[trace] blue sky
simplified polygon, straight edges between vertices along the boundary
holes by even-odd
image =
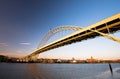
[[[36,49],[40,41],[45,34],[51,29],[55,28],[59,26],[72,25],[76,25],[84,28],[99,21],[111,16],[115,14],[120,12],[120,0],[0,0],[0,54],[11,55],[15,55],[20,56],[27,55]],[[73,57],[77,59],[84,59],[88,58],[92,56],[96,58],[103,59],[113,59],[120,58],[120,44],[117,43],[108,39],[106,39],[102,37],[98,37],[98,38],[88,40],[69,45],[55,49],[40,54],[40,57],[49,58],[69,58],[71,59]],[[120,38],[119,32],[115,33],[115,37],[116,36]],[[58,34],[61,35],[61,33]]]

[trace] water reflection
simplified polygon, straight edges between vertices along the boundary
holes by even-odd
[[[28,71],[29,79],[48,79],[45,77],[47,77],[45,73],[46,73],[45,69],[41,67],[38,67],[38,64],[29,64],[27,65]],[[49,75],[48,74],[48,76],[49,76]]]
[[[109,68],[108,64],[34,64],[36,63],[30,64],[31,63],[25,64],[11,64],[5,63],[7,64],[0,64],[0,79],[120,79],[120,64],[112,64],[113,72],[113,76],[112,76],[110,71]]]
[[[28,64],[27,67],[28,65],[29,79],[113,79],[113,77],[110,72],[108,64],[103,64],[105,65],[101,64]],[[117,79],[117,78],[116,76],[117,76],[119,75],[115,75],[115,76],[116,78]],[[112,71],[115,72],[115,71],[116,70]]]

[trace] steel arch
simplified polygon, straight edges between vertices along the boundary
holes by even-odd
[[[55,28],[46,33],[44,37],[42,39],[39,44],[38,49],[46,44],[49,39],[57,33],[65,30],[76,30],[77,31],[83,29],[78,26],[61,26],[57,28]]]

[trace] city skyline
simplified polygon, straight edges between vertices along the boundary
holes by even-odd
[[[109,0],[75,0],[77,1],[71,0],[60,0],[62,1],[54,0],[34,0],[36,1],[31,0],[27,1],[27,0],[8,0],[4,1],[0,1],[0,11],[1,9],[0,18],[0,54],[15,56],[25,56],[29,54],[36,49],[39,44],[40,41],[46,33],[50,30],[59,26],[74,25],[84,28],[90,25],[100,21],[111,16],[120,12],[119,6],[120,1],[118,0],[113,0],[115,1]],[[73,57],[77,59],[84,59],[88,58],[92,56],[95,58],[104,59],[119,59],[120,57],[120,44],[110,40],[103,37],[98,37],[93,39],[87,40],[81,42],[73,43],[73,44],[58,48],[48,51],[45,52],[40,54],[40,57],[47,58],[66,58],[70,59]],[[120,38],[120,33],[119,31],[113,34],[117,37]]]

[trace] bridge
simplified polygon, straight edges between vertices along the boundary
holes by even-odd
[[[103,20],[89,26],[85,28],[78,27],[74,26],[67,26],[67,27],[65,26],[59,27],[49,31],[43,38],[40,43],[37,49],[30,54],[24,57],[24,58],[28,59],[26,58],[30,58],[46,51],[56,48],[66,45],[71,44],[77,42],[81,42],[81,41],[97,37],[98,36],[102,36],[106,38],[110,39],[119,43],[120,43],[120,39],[115,37],[112,35],[110,34],[120,30],[120,13],[118,14],[117,14]],[[48,44],[45,43],[49,40],[50,36],[51,37],[57,33],[58,32],[62,31],[64,30],[76,30],[75,32],[63,37]]]

